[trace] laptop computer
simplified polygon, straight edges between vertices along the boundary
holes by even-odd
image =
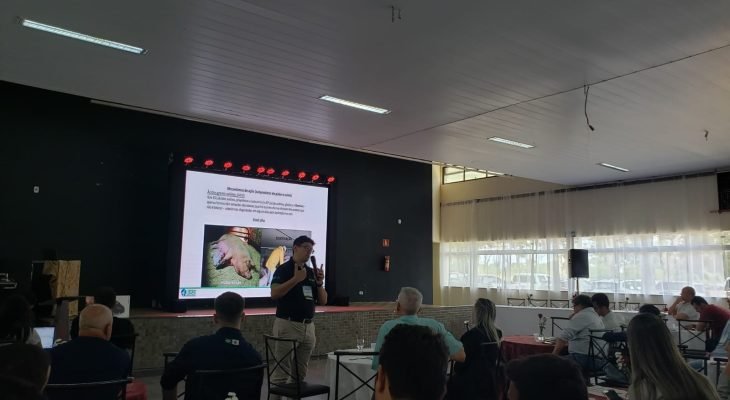
[[[49,349],[53,347],[55,330],[55,327],[36,327],[35,330],[40,337],[42,346],[45,349]]]

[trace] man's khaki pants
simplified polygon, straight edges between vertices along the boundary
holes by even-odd
[[[301,322],[297,322],[276,318],[273,327],[273,336],[282,338],[298,340],[296,353],[298,372],[300,381],[304,380],[307,373],[308,363],[316,342],[315,328],[314,323],[305,324]],[[294,356],[291,352],[291,344],[277,342],[274,351],[275,358],[281,361],[280,365],[272,374],[271,382],[280,384],[285,383],[293,383],[293,378],[288,374],[295,375],[295,371],[291,367],[292,360]],[[278,396],[272,395],[272,399],[278,399]],[[284,356],[289,352],[289,356]]]

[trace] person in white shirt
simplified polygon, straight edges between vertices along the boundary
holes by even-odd
[[[568,347],[568,358],[572,359],[576,362],[584,369],[591,369],[592,364],[589,356],[590,338],[590,330],[598,330],[605,329],[603,322],[594,309],[590,298],[586,295],[579,295],[572,299],[574,313],[571,316],[565,328],[562,330],[557,338],[553,354],[560,355],[565,348]]]
[[[596,312],[601,318],[604,324],[604,328],[615,332],[620,332],[622,326],[625,322],[622,316],[616,313],[611,311],[609,307],[610,303],[607,295],[603,293],[598,293],[591,296],[591,301]]]
[[[682,289],[680,295],[668,309],[668,313],[676,319],[679,320],[683,319],[686,320],[695,320],[699,319],[699,314],[691,304],[691,300],[696,296],[695,288],[688,286],[683,288]]]

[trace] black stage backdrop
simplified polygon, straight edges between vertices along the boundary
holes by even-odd
[[[277,167],[314,171],[338,177],[331,195],[330,253],[328,257],[330,295],[349,296],[351,301],[391,301],[403,285],[418,287],[423,292],[425,304],[432,302],[431,166],[425,164],[333,148],[175,118],[91,104],[88,99],[0,81],[1,128],[0,165],[2,171],[0,205],[0,272],[9,272],[24,287],[28,287],[31,261],[45,258],[52,249],[60,259],[81,259],[81,294],[87,294],[99,285],[111,285],[121,294],[131,294],[134,306],[148,307],[174,284],[165,274],[168,261],[168,240],[180,240],[174,197],[170,192],[170,163],[178,163],[185,153]],[[382,272],[383,255],[391,255],[391,272]],[[382,238],[390,239],[391,247],[382,249]],[[33,194],[33,186],[39,186],[41,192]]]

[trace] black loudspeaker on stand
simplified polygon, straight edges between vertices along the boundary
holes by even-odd
[[[570,249],[568,256],[568,261],[570,272],[570,278],[589,278],[588,257],[588,250],[578,249]]]

